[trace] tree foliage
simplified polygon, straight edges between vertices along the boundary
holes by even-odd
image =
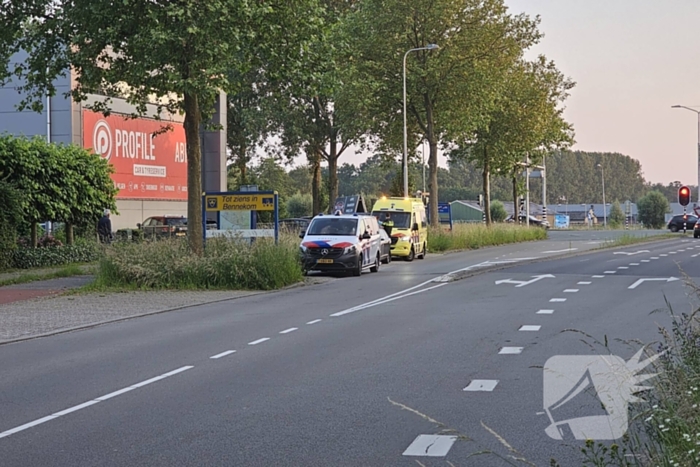
[[[502,202],[498,201],[493,201],[490,206],[490,210],[491,218],[492,222],[503,222],[507,216],[507,213],[504,206]]]
[[[16,228],[22,220],[21,199],[21,194],[15,187],[6,181],[2,172],[0,172],[0,205],[3,207],[0,210],[0,271],[9,268],[11,260],[11,253],[16,247],[18,233]]]
[[[367,92],[377,97],[366,102],[370,110],[366,114],[375,117],[369,122],[371,131],[381,139],[381,149],[399,155],[403,136],[403,60],[407,51],[436,43],[440,48],[436,50],[410,52],[406,58],[407,121],[410,155],[420,140],[426,139],[430,148],[428,163],[430,171],[430,219],[437,226],[438,178],[438,144],[445,144],[479,127],[493,107],[500,76],[521,53],[538,39],[537,21],[523,15],[511,16],[502,0],[416,0],[409,2],[402,0],[365,0],[350,17],[347,26],[357,43],[357,51],[352,63]]]
[[[43,138],[17,138],[5,135],[0,138],[0,173],[4,174],[5,180],[13,185],[21,194],[20,203],[23,221],[34,224],[44,221],[62,221],[71,226],[85,227],[94,223],[105,208],[116,209],[115,198],[117,191],[111,179],[112,167],[98,155],[75,145],[59,145],[47,143]],[[36,246],[36,235],[32,234],[32,245]],[[73,243],[70,235],[68,243]]]
[[[670,211],[669,203],[662,193],[655,191],[651,191],[640,199],[638,202],[638,215],[640,222],[649,227],[656,229],[662,228],[665,223],[665,214]]]
[[[298,192],[287,199],[287,215],[293,218],[295,218],[313,215],[312,208],[313,210],[313,201],[310,194],[306,193],[303,194]]]
[[[5,0],[0,15],[0,23],[9,26],[0,31],[0,82],[11,76],[18,78],[19,90],[26,94],[20,107],[29,105],[36,110],[40,109],[46,92],[55,95],[54,77],[71,69],[75,71],[75,87],[69,92],[76,101],[85,101],[89,94],[102,94],[106,98],[88,107],[108,114],[111,108],[110,96],[122,97],[135,107],[134,116],[148,113],[148,103],[157,102],[157,119],[163,111],[184,113],[188,166],[188,238],[191,251],[200,255],[203,247],[201,200],[201,170],[200,125],[207,122],[220,91],[235,92],[238,83],[231,81],[230,69],[244,74],[264,61],[266,73],[272,77],[290,69],[302,69],[300,52],[314,35],[318,17],[315,0],[250,2],[242,0],[210,0],[154,1],[126,0],[115,2],[95,2],[91,0]],[[9,66],[10,57],[21,50],[28,52],[28,60]]]

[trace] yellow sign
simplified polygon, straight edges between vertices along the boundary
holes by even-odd
[[[274,211],[274,195],[270,194],[258,195],[252,194],[250,195],[226,195],[206,196],[206,211],[245,211],[249,210],[258,211]]]

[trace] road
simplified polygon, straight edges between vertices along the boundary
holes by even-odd
[[[598,245],[607,232],[552,232],[551,240],[448,255],[430,255],[425,261],[393,262],[372,274],[145,317],[76,332],[0,346],[0,408],[0,456],[2,466],[42,465],[187,466],[194,465],[354,466],[425,465],[492,466],[507,465],[494,454],[469,457],[474,452],[489,449],[503,455],[508,452],[482,424],[496,432],[536,465],[547,466],[552,456],[563,465],[577,465],[576,441],[555,441],[544,433],[550,421],[543,412],[543,366],[552,356],[606,353],[600,346],[592,350],[573,329],[610,342],[610,351],[627,360],[635,351],[617,340],[639,339],[647,343],[657,339],[657,324],[668,325],[667,315],[648,313],[665,306],[664,293],[677,311],[691,309],[682,281],[643,280],[680,278],[679,265],[690,277],[699,278],[700,241],[684,238],[585,253]],[[473,439],[453,442],[432,419]],[[457,281],[455,271],[475,271],[500,267]],[[590,406],[576,404],[572,416],[583,416]],[[545,259],[562,253],[575,253],[564,258]]]

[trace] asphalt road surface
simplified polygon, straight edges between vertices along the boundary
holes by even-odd
[[[551,240],[450,255],[434,255],[409,263],[397,261],[357,278],[338,278],[322,284],[186,309],[0,347],[0,466],[203,466],[399,466],[420,465],[495,466],[508,465],[495,454],[471,455],[489,449],[503,456],[509,454],[490,429],[537,465],[547,466],[554,457],[564,466],[580,464],[575,440],[554,440],[544,432],[550,423],[543,394],[543,368],[552,356],[615,354],[627,362],[636,350],[623,342],[634,338],[647,343],[658,339],[657,326],[670,323],[666,313],[649,314],[665,307],[665,296],[679,313],[697,305],[680,279],[681,271],[693,278],[700,278],[700,242],[687,237],[592,252],[608,232],[552,232]],[[569,417],[585,416],[591,405],[574,401]],[[460,272],[479,272],[483,272],[457,281]],[[609,339],[609,351],[592,342]],[[458,432],[471,440],[452,438]]]

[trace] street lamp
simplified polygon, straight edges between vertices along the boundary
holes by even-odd
[[[414,48],[409,50],[404,54],[403,61],[403,125],[404,137],[403,160],[403,171],[404,195],[407,199],[409,197],[408,186],[408,173],[407,150],[407,121],[406,98],[406,60],[407,56],[410,52],[422,50],[430,50],[437,49],[439,46],[435,44],[430,44],[425,47]]]
[[[602,187],[603,193],[603,203],[604,223],[604,227],[607,227],[607,217],[605,195],[604,171],[603,165],[599,163],[596,167],[601,168]]]
[[[672,108],[681,108],[695,112],[698,116],[698,201],[700,204],[700,111],[685,106],[679,105],[673,105]]]

